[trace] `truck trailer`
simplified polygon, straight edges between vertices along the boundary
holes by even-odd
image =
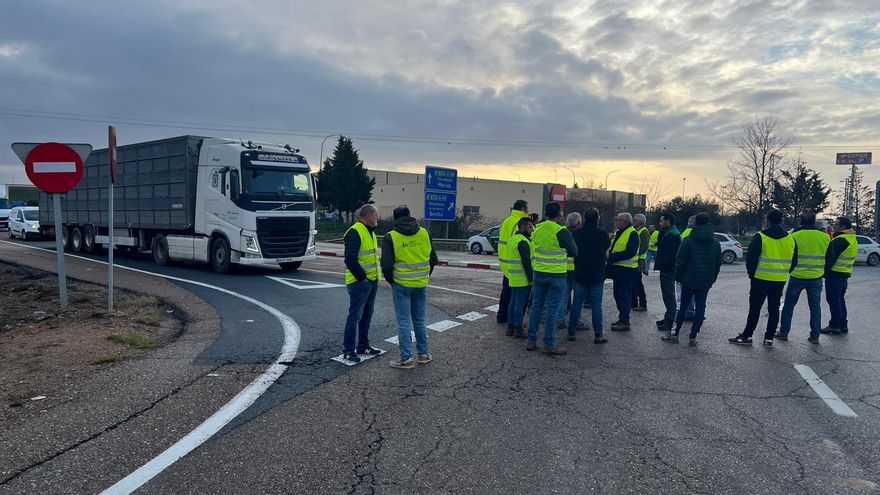
[[[187,136],[119,146],[117,150],[117,170],[114,192],[113,242],[115,246],[151,253],[156,264],[164,265],[170,260],[209,262],[217,273],[226,273],[232,264],[277,266],[286,271],[296,270],[302,262],[315,259],[315,236],[316,186],[306,158],[291,146],[231,139]],[[78,186],[61,196],[62,229],[65,251],[92,253],[109,245],[109,161],[107,148],[92,152],[84,164],[84,175]],[[40,227],[43,235],[50,235],[54,230],[53,203],[47,193],[40,192]]]

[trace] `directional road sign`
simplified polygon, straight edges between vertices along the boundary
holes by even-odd
[[[453,169],[429,166],[426,166],[425,173],[426,178],[425,187],[426,191],[450,192],[454,193],[457,192],[457,170]]]
[[[855,153],[836,153],[836,165],[870,165],[872,162],[872,152],[857,152]]]
[[[41,143],[13,143],[12,148],[24,163],[27,176],[34,185],[48,193],[64,193],[76,186],[82,178],[83,172],[83,163],[90,153],[92,146],[79,144],[71,145],[55,142]]]
[[[454,193],[425,191],[425,199],[424,216],[425,220],[444,221],[454,221],[456,216],[456,194]]]

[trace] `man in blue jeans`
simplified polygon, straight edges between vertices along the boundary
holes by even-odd
[[[532,299],[527,337],[527,350],[533,352],[536,348],[537,332],[542,313],[545,319],[544,332],[544,346],[542,350],[543,354],[556,355],[566,354],[567,350],[555,342],[555,323],[558,309],[567,278],[567,257],[577,257],[577,249],[569,231],[562,226],[563,215],[561,206],[557,203],[550,203],[545,206],[545,220],[536,227],[532,236],[535,255],[532,263],[534,272]]]
[[[607,233],[598,227],[599,213],[597,209],[591,208],[585,212],[583,219],[583,227],[573,232],[572,236],[578,251],[575,262],[574,299],[568,325],[568,340],[574,340],[579,324],[584,301],[589,301],[592,314],[592,325],[594,333],[594,344],[607,343],[607,338],[603,332],[603,321],[602,303],[605,275],[605,266],[610,240]]]
[[[425,320],[426,302],[426,289],[432,272],[438,261],[429,235],[410,214],[410,210],[405,206],[400,206],[394,209],[394,228],[383,240],[381,263],[382,274],[392,287],[392,294],[398,327],[400,359],[390,362],[391,367],[403,369],[412,369],[417,364],[427,364],[433,359],[429,353]],[[417,359],[413,359],[411,348],[411,332],[415,334]]]
[[[818,344],[821,327],[821,297],[825,264],[825,256],[831,241],[827,234],[816,227],[816,213],[803,213],[800,219],[801,226],[792,234],[797,248],[797,257],[793,262],[791,273],[786,290],[784,304],[781,315],[780,331],[775,334],[774,339],[784,341],[788,340],[794,308],[798,302],[801,291],[806,290],[810,314],[810,334],[808,341],[813,344]]]
[[[383,352],[370,346],[368,336],[380,275],[377,249],[378,245],[374,230],[378,221],[378,210],[372,205],[366,204],[357,210],[357,222],[344,234],[344,245],[345,281],[350,299],[349,310],[344,332],[343,353],[344,359],[356,363],[362,361],[358,355],[376,355]]]

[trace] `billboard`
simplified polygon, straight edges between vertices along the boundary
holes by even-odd
[[[836,153],[836,165],[867,165],[871,164],[872,158],[872,152],[855,152],[851,153]]]

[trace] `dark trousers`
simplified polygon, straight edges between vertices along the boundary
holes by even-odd
[[[829,306],[831,319],[829,325],[830,327],[838,329],[848,329],[847,312],[845,299],[845,295],[848,285],[848,278],[828,277],[825,280],[826,300]]]
[[[664,305],[666,310],[664,315],[664,319],[666,322],[671,324],[674,320],[676,315],[676,290],[675,286],[674,273],[670,272],[668,273],[660,272],[660,286]]]
[[[508,313],[511,297],[511,289],[509,285],[509,281],[507,277],[503,275],[502,289],[500,294],[498,312],[496,316],[496,322],[500,324],[508,323],[509,319]]]
[[[351,353],[356,351],[365,351],[369,346],[368,334],[374,309],[374,305],[378,289],[378,282],[364,281],[357,281],[346,286],[350,297],[350,304],[344,332],[343,353]]]
[[[647,306],[646,298],[646,294],[642,278],[643,278],[643,273],[639,270],[633,278],[632,293],[632,306],[634,307],[638,306],[645,307]]]
[[[765,299],[767,302],[769,315],[764,340],[772,340],[778,324],[780,316],[780,304],[785,282],[767,281],[754,278],[751,281],[749,299],[749,311],[746,326],[741,335],[745,338],[751,338],[757,326]]]
[[[613,294],[619,314],[618,321],[622,324],[630,324],[630,313],[632,305],[632,295],[633,285],[637,270],[633,269],[619,268],[613,277]]]
[[[682,291],[680,305],[677,314],[674,327],[672,331],[672,335],[677,335],[679,334],[687,312],[693,299],[695,305],[695,310],[693,323],[689,337],[691,339],[695,339],[699,333],[702,324],[705,318],[706,302],[708,293],[708,289],[691,289],[683,286]]]

